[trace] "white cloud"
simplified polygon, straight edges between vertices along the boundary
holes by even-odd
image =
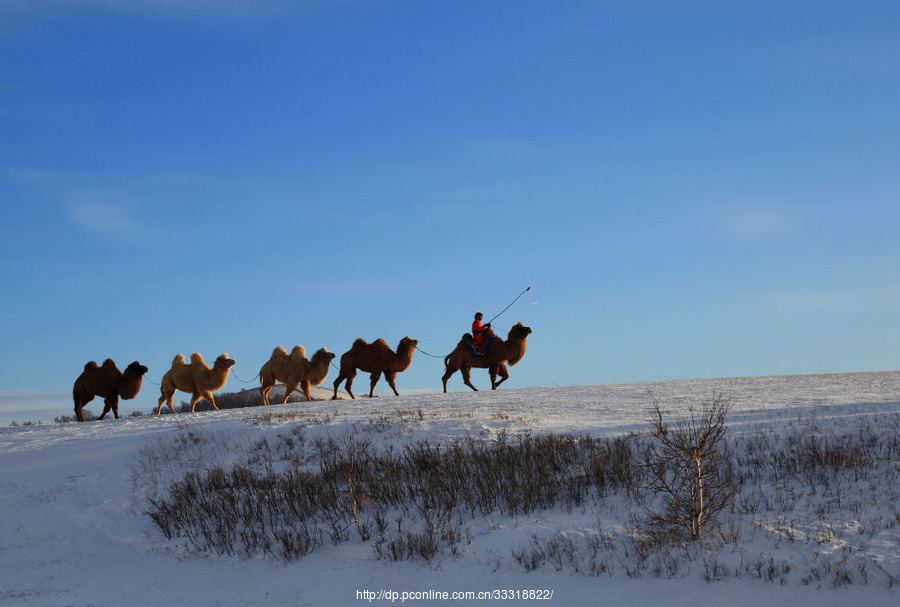
[[[100,203],[84,203],[71,206],[69,210],[71,218],[83,229],[94,232],[132,230],[134,225],[125,210],[121,205]]]
[[[798,223],[796,218],[786,211],[772,206],[752,205],[751,206],[733,207],[724,212],[721,221],[727,233],[740,238],[754,238],[765,237],[792,231],[797,227]]]

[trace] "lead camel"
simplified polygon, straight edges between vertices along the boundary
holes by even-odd
[[[457,371],[461,371],[464,383],[473,390],[478,390],[470,381],[470,368],[488,368],[490,374],[492,389],[496,390],[509,376],[506,363],[512,366],[518,363],[525,354],[528,336],[533,331],[519,322],[511,328],[506,341],[494,334],[490,329],[486,330],[483,341],[485,354],[476,354],[471,344],[472,336],[466,333],[453,351],[444,360],[446,369],[442,379],[444,392],[447,393],[447,381]],[[496,381],[499,374],[500,380]]]

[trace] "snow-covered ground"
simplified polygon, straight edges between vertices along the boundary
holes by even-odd
[[[167,540],[148,514],[150,498],[160,498],[188,471],[235,464],[259,443],[298,431],[320,437],[363,436],[382,445],[428,440],[436,443],[467,436],[491,440],[500,435],[561,433],[613,438],[647,430],[653,403],[674,414],[721,394],[732,400],[727,430],[732,441],[759,439],[770,446],[793,444],[792,437],[819,435],[874,436],[896,444],[900,411],[900,371],[810,376],[700,380],[597,386],[540,388],[313,402],[225,411],[0,429],[0,604],[37,606],[206,605],[343,605],[400,602],[405,593],[421,593],[407,604],[479,604],[478,598],[454,598],[452,593],[489,592],[516,605],[540,598],[561,605],[848,605],[887,605],[898,601],[900,570],[900,461],[879,464],[879,478],[841,481],[837,489],[795,486],[786,481],[741,490],[760,501],[738,514],[731,541],[710,540],[704,549],[677,546],[655,558],[669,565],[669,574],[651,566],[635,570],[624,537],[640,506],[619,499],[594,499],[575,509],[557,508],[523,515],[480,514],[460,520],[466,534],[457,554],[440,554],[431,561],[378,559],[371,542],[354,535],[338,545],[328,542],[307,556],[285,563],[264,555],[248,558],[196,552],[185,537]],[[579,543],[601,522],[613,548],[604,557],[607,571],[593,576],[575,561],[544,559],[536,570],[527,571],[513,553],[563,536]],[[723,569],[710,576],[710,563]]]

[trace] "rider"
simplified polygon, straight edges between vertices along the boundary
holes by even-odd
[[[475,347],[476,351],[480,349],[484,336],[483,332],[491,327],[491,323],[482,324],[483,313],[479,312],[475,314],[472,326],[473,346]]]

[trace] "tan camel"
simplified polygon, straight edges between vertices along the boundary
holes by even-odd
[[[219,356],[212,367],[208,367],[199,353],[193,353],[191,357],[191,363],[186,363],[183,355],[179,354],[174,358],[171,369],[164,374],[161,383],[157,414],[160,415],[164,403],[168,405],[172,412],[176,413],[173,403],[173,397],[176,390],[191,393],[191,412],[193,412],[198,401],[206,399],[214,409],[218,410],[212,393],[219,390],[225,386],[231,368],[236,362],[225,353]]]
[[[78,422],[84,422],[82,408],[96,396],[103,397],[105,405],[103,412],[99,419],[104,419],[107,413],[112,411],[116,419],[119,419],[118,408],[118,399],[129,400],[135,398],[141,389],[143,375],[148,372],[148,368],[135,361],[130,364],[123,374],[117,367],[112,359],[106,359],[100,367],[95,361],[87,362],[82,373],[76,380],[73,389],[74,410]]]
[[[470,380],[470,368],[488,368],[493,391],[509,377],[506,362],[511,366],[519,362],[525,354],[528,335],[533,331],[519,322],[511,328],[506,341],[494,335],[490,328],[484,332],[483,346],[484,354],[476,355],[472,345],[472,336],[466,333],[455,349],[444,360],[446,370],[442,378],[444,392],[447,393],[447,380],[459,369],[462,373],[464,383],[473,390],[478,391]],[[501,379],[497,381],[498,374]]]
[[[310,386],[321,384],[327,376],[331,361],[335,358],[335,354],[323,347],[314,354],[312,360],[307,360],[304,347],[296,344],[289,355],[282,346],[278,346],[274,349],[269,361],[262,366],[259,375],[262,384],[259,390],[265,406],[269,405],[268,394],[278,380],[285,384],[284,405],[299,384],[307,401],[311,401]]]
[[[369,398],[374,397],[374,388],[383,373],[395,395],[399,396],[395,383],[396,374],[404,371],[410,366],[414,350],[419,342],[406,336],[399,342],[396,353],[390,349],[386,342],[380,338],[371,344],[366,343],[361,337],[356,340],[349,351],[343,354],[340,360],[340,369],[338,377],[334,382],[334,391],[333,400],[338,399],[337,394],[340,383],[346,379],[346,390],[351,398],[355,398],[351,390],[353,381],[358,370],[371,373]]]

